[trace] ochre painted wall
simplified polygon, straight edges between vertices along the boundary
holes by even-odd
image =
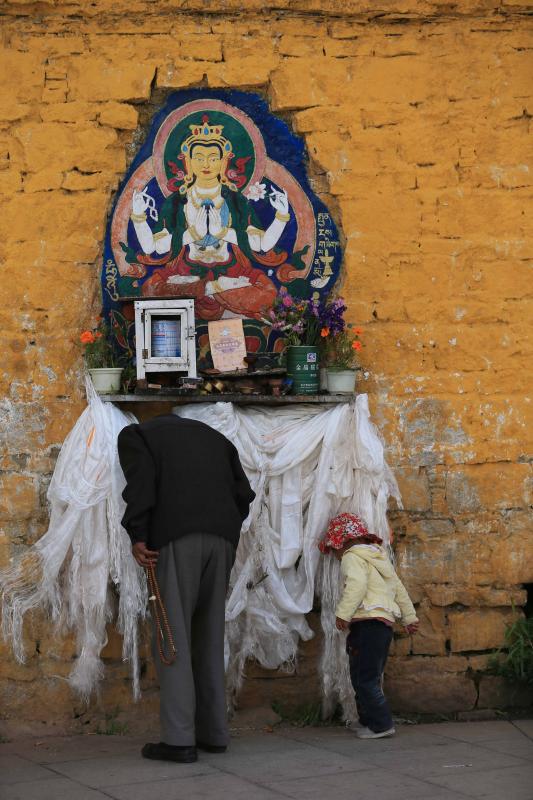
[[[46,490],[58,449],[84,406],[81,355],[75,340],[97,313],[103,234],[116,187],[144,134],[149,118],[172,89],[198,86],[249,89],[260,93],[306,142],[313,186],[330,208],[343,235],[345,247],[343,291],[353,320],[364,327],[363,384],[403,493],[405,511],[391,510],[399,567],[419,607],[422,633],[414,639],[398,638],[388,671],[388,689],[399,711],[451,712],[505,705],[513,701],[501,680],[484,675],[488,652],[502,644],[505,624],[525,601],[524,584],[533,582],[533,549],[531,531],[531,362],[532,358],[531,201],[533,175],[530,161],[533,70],[531,4],[504,0],[346,2],[285,0],[265,6],[257,0],[191,2],[131,0],[8,2],[2,4],[0,135],[1,252],[0,319],[3,336],[0,369],[0,566],[46,530]],[[8,720],[66,720],[84,711],[63,681],[76,650],[71,642],[58,640],[44,620],[27,625],[29,659],[25,667],[14,663],[6,646],[0,645],[0,713]],[[251,669],[241,703],[313,699],[314,653],[311,649],[294,677]],[[129,682],[113,632],[107,649],[108,673],[98,709],[125,708],[130,703]]]

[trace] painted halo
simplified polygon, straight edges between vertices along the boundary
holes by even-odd
[[[203,99],[189,102],[172,111],[164,120],[155,136],[152,155],[136,168],[123,188],[114,212],[111,227],[111,246],[120,276],[127,274],[129,266],[120,242],[128,239],[128,226],[132,206],[133,192],[147,186],[154,177],[163,196],[167,197],[173,192],[169,185],[169,148],[178,138],[181,130],[188,133],[192,118],[200,112],[208,115],[212,113],[222,115],[234,125],[239,126],[251,144],[253,169],[240,190],[265,178],[286,190],[290,206],[294,212],[297,224],[297,234],[294,246],[295,252],[309,245],[309,249],[303,257],[306,268],[305,272],[299,272],[299,277],[307,278],[315,255],[316,228],[315,217],[312,205],[298,182],[285,167],[267,157],[264,139],[258,127],[244,111],[217,99]],[[179,146],[170,155],[179,156]]]

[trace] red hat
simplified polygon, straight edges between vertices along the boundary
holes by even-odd
[[[342,549],[345,545],[351,541],[363,540],[381,545],[383,540],[375,535],[370,533],[360,517],[354,514],[347,513],[343,513],[336,516],[330,521],[324,538],[319,542],[318,546],[321,552],[325,554],[335,550]]]

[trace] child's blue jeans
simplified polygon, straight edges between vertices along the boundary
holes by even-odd
[[[374,732],[383,732],[393,727],[392,715],[382,689],[382,677],[393,635],[393,628],[378,620],[369,619],[351,623],[346,645],[349,660],[351,681],[355,692],[358,713],[360,723]]]

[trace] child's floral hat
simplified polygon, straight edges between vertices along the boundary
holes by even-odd
[[[329,523],[326,534],[319,543],[318,547],[322,553],[326,554],[332,551],[341,549],[351,541],[355,541],[363,539],[367,542],[375,543],[381,545],[383,540],[375,535],[370,533],[360,517],[354,514],[348,513],[341,513],[333,518]]]

